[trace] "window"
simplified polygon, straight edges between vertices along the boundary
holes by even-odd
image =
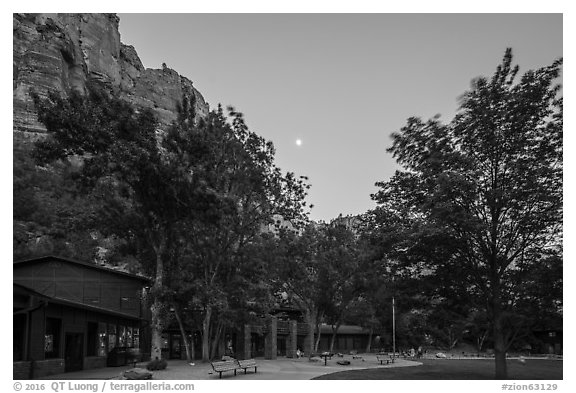
[[[117,345],[120,347],[126,347],[127,345],[127,337],[126,326],[119,326],[119,330],[118,335],[119,333],[118,340],[119,344]]]
[[[94,322],[87,322],[87,343],[86,356],[96,356],[97,352],[98,340],[98,323]]]
[[[162,344],[162,350],[168,350],[169,348],[169,344],[168,335],[165,333],[164,332],[161,336]]]
[[[134,347],[136,348],[140,348],[140,343],[139,328],[133,328],[133,335]]]
[[[45,341],[45,359],[58,358],[60,355],[60,346],[61,324],[61,320],[54,318],[46,318]]]
[[[126,336],[126,340],[127,342],[126,346],[129,347],[133,347],[133,328],[131,327],[127,327]]]
[[[98,346],[97,355],[100,356],[106,356],[107,352],[107,347],[106,343],[107,339],[107,327],[106,323],[99,323],[98,326]]]
[[[109,351],[116,347],[116,341],[117,337],[116,332],[116,325],[114,324],[109,324],[108,327],[108,349]]]

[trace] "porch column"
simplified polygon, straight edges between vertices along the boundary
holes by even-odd
[[[277,318],[273,316],[269,316],[266,321],[267,329],[267,333],[265,337],[265,359],[273,360],[277,359]]]
[[[290,320],[288,326],[289,328],[289,332],[286,343],[286,356],[289,358],[295,358],[297,349],[297,322],[294,320]]]
[[[236,336],[236,345],[235,350],[236,354],[236,358],[243,360],[244,359],[251,359],[251,325],[245,324],[238,332]]]

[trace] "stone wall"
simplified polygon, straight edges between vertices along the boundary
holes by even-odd
[[[83,368],[84,370],[97,368],[101,368],[106,367],[106,357],[104,356],[93,356],[89,357],[84,357],[83,360]]]
[[[31,366],[31,362],[29,361],[21,361],[17,362],[13,362],[13,379],[16,380],[21,380],[28,379],[30,378]]]
[[[156,114],[163,129],[177,117],[177,109],[185,95],[190,102],[195,102],[197,117],[204,116],[210,111],[208,105],[189,79],[166,67],[159,69],[145,69],[134,48],[121,43],[118,28],[120,21],[116,14],[13,14],[13,125],[15,133],[45,133],[45,127],[37,121],[35,109],[30,94],[31,89],[44,97],[51,89],[65,96],[72,91],[84,92],[87,80],[98,80],[118,92],[120,96],[138,106],[152,109]],[[30,136],[23,135],[19,140],[29,140]]]
[[[65,372],[65,363],[64,359],[58,358],[59,359],[54,359],[35,361],[32,363],[33,371],[33,378],[38,378],[57,374],[61,374]]]

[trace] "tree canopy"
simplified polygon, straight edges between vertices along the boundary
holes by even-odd
[[[34,154],[37,163],[43,165],[77,159],[80,168],[72,174],[80,186],[104,203],[98,229],[117,235],[130,243],[144,270],[154,277],[152,313],[152,357],[160,357],[160,334],[165,322],[168,308],[167,300],[175,293],[166,284],[179,281],[167,276],[187,272],[197,285],[202,283],[204,304],[210,311],[213,302],[221,304],[227,300],[222,285],[231,279],[242,252],[274,214],[280,213],[290,218],[305,219],[305,198],[307,185],[291,173],[283,174],[274,164],[274,146],[246,128],[240,113],[230,110],[230,123],[220,107],[196,124],[192,107],[184,100],[178,120],[166,131],[159,130],[156,120],[150,111],[136,109],[101,86],[89,84],[86,94],[73,93],[66,99],[54,93],[44,99],[34,96],[40,120],[45,124],[49,133],[46,139],[37,143]]]
[[[556,80],[560,76],[562,61],[557,59],[551,66],[527,72],[518,80],[518,66],[512,66],[512,53],[509,48],[492,78],[475,78],[470,90],[462,96],[458,113],[450,123],[444,125],[436,118],[425,121],[411,117],[399,132],[392,134],[393,144],[389,150],[405,170],[398,171],[390,181],[377,183],[381,189],[372,197],[387,214],[401,212],[412,234],[409,246],[397,247],[395,256],[411,263],[426,262],[430,273],[452,271],[466,285],[447,287],[449,295],[453,297],[462,293],[482,300],[492,323],[496,358],[496,378],[506,378],[505,353],[516,334],[514,324],[507,323],[507,317],[519,319],[514,298],[523,288],[520,277],[526,277],[534,267],[543,264],[543,253],[561,253],[562,203],[562,101]],[[429,241],[436,238],[443,241]]]

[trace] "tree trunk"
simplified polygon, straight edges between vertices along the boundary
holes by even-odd
[[[210,360],[209,348],[210,338],[210,329],[211,315],[212,311],[210,306],[207,306],[202,326],[202,362],[209,362]]]
[[[161,315],[162,313],[162,304],[158,300],[154,300],[154,301],[151,307],[151,359],[162,359],[162,352],[161,354],[162,346],[162,325],[163,319]]]
[[[488,334],[488,330],[486,330],[478,337],[477,338],[477,347],[478,355],[482,350],[482,348],[485,340]]]
[[[493,295],[492,304],[493,328],[494,349],[495,355],[495,379],[507,379],[506,347],[504,328],[502,324],[502,315],[501,292],[500,282],[499,278],[492,279],[492,291]]]
[[[215,330],[215,334],[211,344],[211,349],[210,358],[213,359],[216,357],[216,352],[218,348],[218,346],[220,342],[221,333],[223,329],[223,323],[219,321]]]
[[[305,319],[308,325],[308,332],[307,336],[305,340],[305,344],[304,352],[308,355],[309,359],[314,351],[314,334],[316,322],[315,317],[315,313],[311,310],[307,309],[305,313]]]
[[[166,239],[162,238],[158,246],[154,247],[156,255],[156,274],[152,291],[154,298],[153,303],[151,306],[151,359],[162,359],[162,336],[161,338],[164,322],[163,307],[164,305],[157,299],[163,288],[163,282],[164,270],[163,257]]]
[[[195,338],[195,332],[193,329],[190,342],[191,360],[191,361],[195,361]]]
[[[340,326],[340,322],[339,322],[334,326],[332,326],[332,335],[330,343],[330,347],[329,352],[331,352],[332,353],[334,349],[335,340],[337,336],[337,332],[338,332]]]
[[[371,348],[373,333],[373,328],[371,325],[370,329],[369,338],[368,336],[368,341],[366,349],[366,353],[371,353]]]
[[[315,326],[315,331],[317,331],[317,335],[314,346],[314,352],[318,353],[318,349],[321,336],[320,326],[323,315],[319,315],[318,317],[317,315]]]
[[[185,346],[186,356],[187,361],[190,362],[192,361],[192,357],[190,348],[190,344],[188,340],[184,326],[181,319],[178,307],[174,304],[174,311],[175,315],[183,341]]]
[[[319,344],[321,336],[321,333],[319,328],[319,324],[318,323],[316,324],[317,328],[315,329],[318,333],[315,340],[314,347],[314,352],[318,353]]]

